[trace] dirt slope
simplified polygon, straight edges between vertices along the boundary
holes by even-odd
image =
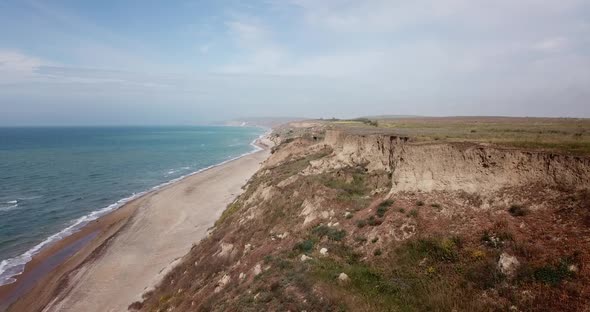
[[[279,144],[262,168],[248,183],[243,194],[227,208],[208,238],[197,244],[155,291],[146,294],[144,302],[135,302],[130,308],[148,311],[401,311],[588,311],[590,276],[586,264],[590,258],[590,161],[588,157],[510,149],[465,143],[417,144],[407,137],[355,134],[344,131],[328,131],[316,125],[302,125],[293,129],[281,129],[274,137]]]

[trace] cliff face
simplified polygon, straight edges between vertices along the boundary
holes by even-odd
[[[473,144],[410,144],[408,138],[383,135],[357,135],[329,129],[326,134],[325,144],[333,149],[334,153],[329,157],[313,162],[307,172],[318,172],[350,166],[363,166],[370,170],[383,170],[392,174],[392,193],[407,191],[454,191],[481,192],[486,193],[510,186],[520,186],[528,184],[537,184],[575,188],[590,186],[590,158],[584,157],[508,149],[503,149]]]
[[[133,308],[149,311],[416,311],[492,311],[523,310],[581,311],[590,300],[590,273],[586,265],[590,260],[590,158],[468,144],[416,144],[408,138],[384,135],[362,135],[339,131],[314,129],[309,131],[284,129],[273,138],[278,144],[269,158],[247,184],[243,193],[227,208],[208,238],[199,243],[142,303],[134,303]]]

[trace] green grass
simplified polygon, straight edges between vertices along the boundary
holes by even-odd
[[[338,287],[344,287],[355,295],[360,297],[370,303],[371,305],[380,310],[385,311],[389,308],[398,308],[401,304],[396,295],[399,291],[398,285],[394,282],[384,277],[382,273],[372,268],[365,264],[358,262],[350,264],[342,264],[330,259],[321,259],[317,261],[314,261],[314,265],[312,273],[314,277],[334,286],[337,286],[337,278],[339,274],[343,272],[349,276],[350,280],[350,284]]]
[[[350,197],[361,196],[365,194],[367,190],[365,183],[364,173],[352,173],[352,181],[348,182],[341,179],[332,177],[328,177],[324,180],[324,184],[328,187],[334,189],[339,190],[343,193],[345,197]]]
[[[428,258],[440,262],[442,261],[447,262],[452,262],[457,260],[459,255],[458,250],[460,244],[458,240],[451,238],[447,238],[443,239],[419,239],[408,242],[398,249],[398,253],[408,261],[413,262],[418,262],[425,258]]]
[[[382,261],[385,266],[376,266],[362,261],[357,257],[352,260],[344,261],[331,258],[316,259],[310,262],[312,266],[311,275],[325,286],[337,289],[340,297],[333,300],[353,305],[345,306],[347,311],[489,311],[489,306],[477,303],[470,289],[465,288],[459,283],[441,274],[447,274],[431,266],[423,268],[418,265],[419,261],[426,257],[433,255],[445,258],[441,261],[447,264],[448,248],[453,249],[456,253],[457,246],[451,243],[453,239],[439,240],[422,240],[406,243],[396,250],[398,260],[392,262],[386,251],[378,248],[373,251],[373,255]],[[345,273],[350,279],[349,283],[343,284],[338,283],[338,278],[339,273]],[[352,259],[343,255],[342,258]],[[346,300],[354,297],[354,300]]]

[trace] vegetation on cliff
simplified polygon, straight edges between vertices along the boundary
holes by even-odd
[[[326,139],[325,126],[306,126],[280,129],[273,134],[278,143],[272,155],[246,185],[245,190],[225,211],[208,238],[193,247],[181,264],[168,274],[159,287],[145,294],[145,301],[132,304],[129,308],[150,311],[499,311],[581,311],[590,300],[589,274],[585,265],[590,258],[590,193],[585,175],[590,168],[587,158],[556,158],[558,163],[578,161],[577,165],[566,165],[567,179],[537,179],[535,174],[519,174],[517,183],[503,184],[486,191],[466,190],[445,184],[427,191],[420,190],[422,186],[399,188],[412,172],[433,171],[428,168],[412,171],[401,171],[397,152],[385,147],[383,138],[346,137],[364,135],[352,132]],[[482,165],[486,162],[469,162],[463,167],[480,166],[476,170],[492,175],[498,173]],[[524,171],[538,171],[537,164],[519,156]],[[565,183],[576,180],[577,185]]]

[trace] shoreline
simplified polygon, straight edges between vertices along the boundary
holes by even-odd
[[[20,311],[26,311],[16,307],[21,301],[28,302],[27,311],[36,309],[28,309],[31,303],[39,308],[61,292],[64,287],[63,283],[70,273],[81,268],[99,257],[102,250],[107,249],[110,241],[116,238],[118,233],[122,230],[137,213],[146,200],[168,190],[179,186],[192,177],[197,177],[217,168],[221,168],[245,158],[268,150],[269,146],[263,142],[268,134],[268,131],[250,143],[256,148],[254,150],[161,184],[149,190],[138,194],[133,198],[119,200],[125,203],[88,222],[69,235],[41,249],[38,253],[34,254],[22,273],[16,277],[16,282],[0,286],[0,311],[10,308]],[[38,291],[38,288],[52,289],[52,291]],[[32,301],[26,298],[36,293]],[[223,206],[221,211],[226,208]]]

